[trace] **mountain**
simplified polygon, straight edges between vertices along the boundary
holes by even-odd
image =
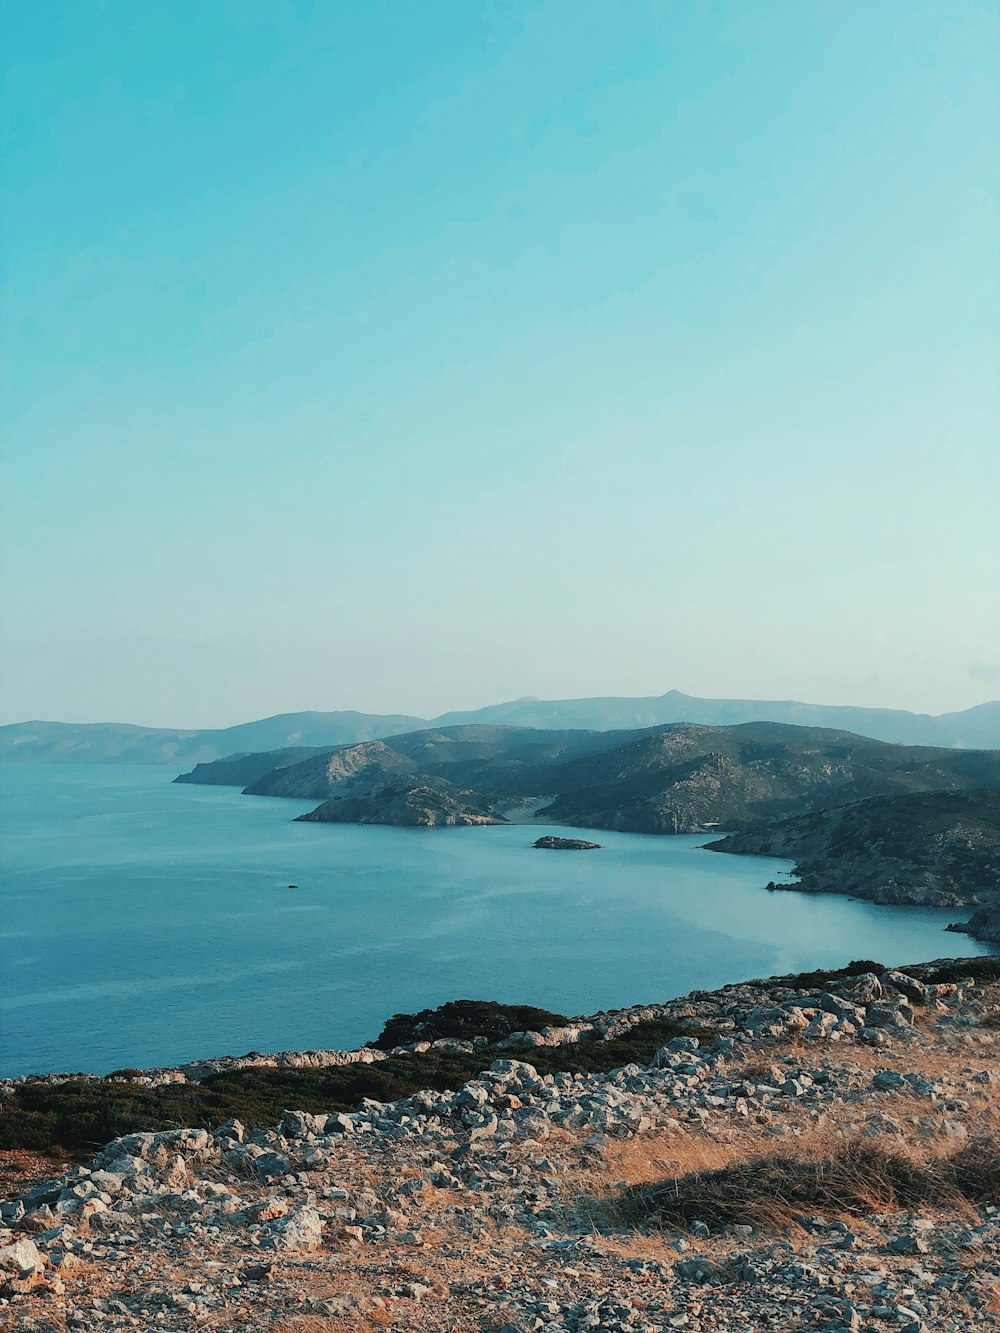
[[[961,791],[1000,784],[1000,752],[894,746],[844,732],[767,723],[725,727],[678,724],[636,732],[536,731],[532,729],[470,726],[433,729],[342,747],[291,764],[281,761],[245,789],[252,794],[318,799],[326,803],[309,818],[360,819],[364,822],[394,822],[392,809],[401,809],[406,793],[433,787],[440,808],[481,818],[487,813],[502,820],[510,807],[529,804],[545,819],[563,824],[651,833],[682,833],[711,827],[750,828],[803,813],[876,796],[931,791]],[[415,799],[406,808],[411,811],[422,803]],[[270,756],[254,757],[262,766]]]
[[[600,698],[548,701],[526,698],[469,712],[451,712],[435,720],[441,726],[475,722],[541,727],[573,727],[602,730],[652,727],[681,721],[709,725],[735,725],[746,722],[766,721],[843,730],[890,743],[972,748],[1000,748],[1000,701],[988,702],[964,711],[934,716],[900,710],[807,704],[794,701],[772,701],[698,698],[673,690],[655,698]]]
[[[76,724],[37,721],[0,726],[0,762],[169,764],[177,767],[210,762],[222,758],[287,748],[328,747],[381,736],[423,725],[422,719],[399,715],[374,715],[345,711],[328,713],[308,712],[284,714],[223,729],[183,730],[147,728],[122,724]]]
[[[511,727],[470,725],[420,731],[345,747],[267,773],[246,788],[247,794],[326,798],[353,784],[354,789],[416,782],[424,779],[443,780],[457,788],[476,791],[492,802],[535,796],[550,789],[538,785],[550,768],[573,759],[594,755],[621,744],[630,734],[617,732],[549,731]]]
[[[522,699],[477,710],[449,713],[432,721],[405,715],[377,715],[346,711],[285,714],[224,729],[182,730],[147,728],[122,724],[78,724],[35,721],[0,726],[0,761],[169,764],[183,766],[269,750],[306,747],[328,747],[387,737],[425,727],[448,728],[459,725],[500,725],[550,729],[612,730],[646,728],[684,722],[718,726],[763,721],[845,730],[889,743],[982,749],[1000,747],[1000,701],[988,702],[964,711],[934,716],[894,710],[804,704],[792,701],[704,699],[673,691],[648,698],[602,698],[548,701]]]
[[[232,755],[222,759],[197,764],[192,771],[178,776],[173,781],[183,784],[237,786],[244,788],[277,769],[299,763],[317,754],[329,755],[328,747],[292,747],[271,751]]]
[[[992,787],[969,791],[939,791],[880,796],[779,821],[766,827],[733,834],[708,846],[714,851],[793,858],[800,881],[792,889],[849,894],[885,903],[976,907],[970,930],[982,938],[996,938],[980,931],[1000,913],[1000,788]]]

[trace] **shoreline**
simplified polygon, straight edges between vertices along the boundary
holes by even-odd
[[[254,1069],[322,1070],[376,1064],[391,1058],[424,1053],[429,1049],[470,1055],[487,1045],[448,1037],[429,1042],[418,1042],[382,1050],[375,1044],[376,1038],[355,1048],[314,1048],[202,1056],[173,1065],[125,1067],[102,1074],[84,1070],[37,1072],[0,1077],[0,1110],[5,1088],[29,1082],[59,1083],[63,1082],[118,1083],[157,1087],[183,1082],[197,1084],[225,1072]],[[551,1049],[592,1041],[605,1041],[637,1024],[662,1018],[691,1003],[748,987],[764,990],[800,987],[805,980],[815,978],[844,982],[857,974],[855,963],[839,967],[745,979],[709,989],[698,988],[654,1002],[640,1003],[570,1016],[564,1024],[508,1034],[498,1045],[515,1049]],[[974,974],[977,966],[984,972],[1000,974],[1000,951],[995,954],[943,956],[920,963],[891,965],[875,964],[881,971],[905,973],[919,978],[927,973],[958,969]],[[445,1008],[455,1001],[443,1001],[433,1012]]]

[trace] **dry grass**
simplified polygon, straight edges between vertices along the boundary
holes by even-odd
[[[709,1170],[698,1170],[628,1187],[615,1203],[616,1211],[624,1222],[633,1226],[688,1229],[698,1220],[715,1230],[741,1224],[767,1230],[785,1230],[800,1224],[804,1217],[819,1214],[829,1220],[881,1212],[929,1209],[968,1213],[972,1204],[995,1202],[1000,1196],[1000,1142],[995,1129],[983,1131],[951,1155],[934,1157],[910,1147],[871,1138],[854,1138],[824,1147],[797,1146],[796,1151],[756,1156]]]
[[[990,1314],[1000,1317],[1000,1280],[997,1280],[993,1285],[981,1308]]]
[[[636,1185],[673,1176],[702,1173],[725,1166],[740,1148],[702,1135],[697,1136],[681,1132],[655,1136],[613,1141],[606,1148],[597,1174],[607,1187],[621,1181]]]

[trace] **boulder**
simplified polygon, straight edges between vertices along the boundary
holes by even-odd
[[[302,1139],[314,1135],[322,1135],[326,1133],[327,1114],[312,1114],[300,1111],[286,1109],[282,1115],[278,1131],[280,1135],[287,1139]]]
[[[926,987],[923,983],[903,972],[896,970],[891,970],[882,974],[879,979],[883,987],[897,991],[915,1004],[924,1004],[926,1000]]]
[[[272,1248],[287,1250],[294,1250],[316,1248],[322,1241],[323,1220],[315,1208],[306,1206],[268,1223],[266,1243]]]
[[[45,1259],[34,1242],[26,1237],[10,1235],[0,1238],[0,1290],[5,1294],[21,1294],[44,1281]]]

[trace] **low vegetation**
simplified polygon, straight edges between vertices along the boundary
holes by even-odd
[[[470,1000],[455,1000],[432,1009],[425,1009],[413,1014],[400,1013],[390,1017],[374,1045],[383,1050],[416,1042],[453,1038],[471,1040],[477,1037],[485,1037],[491,1042],[498,1041],[514,1032],[539,1031],[548,1026],[559,1027],[570,1022],[566,1016],[529,1005],[509,1005],[492,1001]]]
[[[981,984],[1000,980],[1000,957],[983,956],[945,962],[936,968],[921,964],[902,965],[901,971],[918,977],[926,984],[958,983],[974,978]],[[807,991],[820,990],[834,983],[867,973],[881,974],[886,971],[886,965],[870,959],[852,960],[843,967],[835,969],[819,969],[777,977],[754,979],[744,984],[770,989],[778,984],[786,988]]]
[[[317,1113],[355,1110],[363,1097],[388,1102],[426,1088],[441,1090],[456,1088],[481,1072],[495,1059],[517,1057],[530,1061],[541,1073],[607,1071],[632,1063],[648,1063],[659,1048],[676,1035],[691,1035],[690,1030],[666,1019],[639,1023],[623,1036],[609,1041],[592,1040],[558,1047],[513,1049],[490,1045],[472,1054],[433,1050],[420,1054],[391,1057],[384,1061],[322,1069],[249,1068],[216,1074],[197,1084],[166,1084],[152,1089],[129,1081],[88,1081],[72,1079],[57,1084],[34,1078],[18,1084],[0,1111],[0,1149],[15,1149],[95,1151],[113,1138],[129,1133],[183,1127],[211,1128],[234,1116],[250,1127],[273,1127],[286,1107]],[[716,1034],[704,1030],[694,1034],[709,1040]]]
[[[770,989],[778,983],[787,988],[814,991],[823,988],[834,982],[841,981],[867,973],[880,974],[886,970],[884,964],[868,959],[852,961],[840,969],[820,969],[765,979],[757,978],[745,984]]]
[[[955,983],[975,978],[980,985],[993,981],[1000,981],[1000,957],[989,957],[983,956],[967,959],[962,959],[947,963],[926,973],[921,973],[922,979],[929,984]]]

